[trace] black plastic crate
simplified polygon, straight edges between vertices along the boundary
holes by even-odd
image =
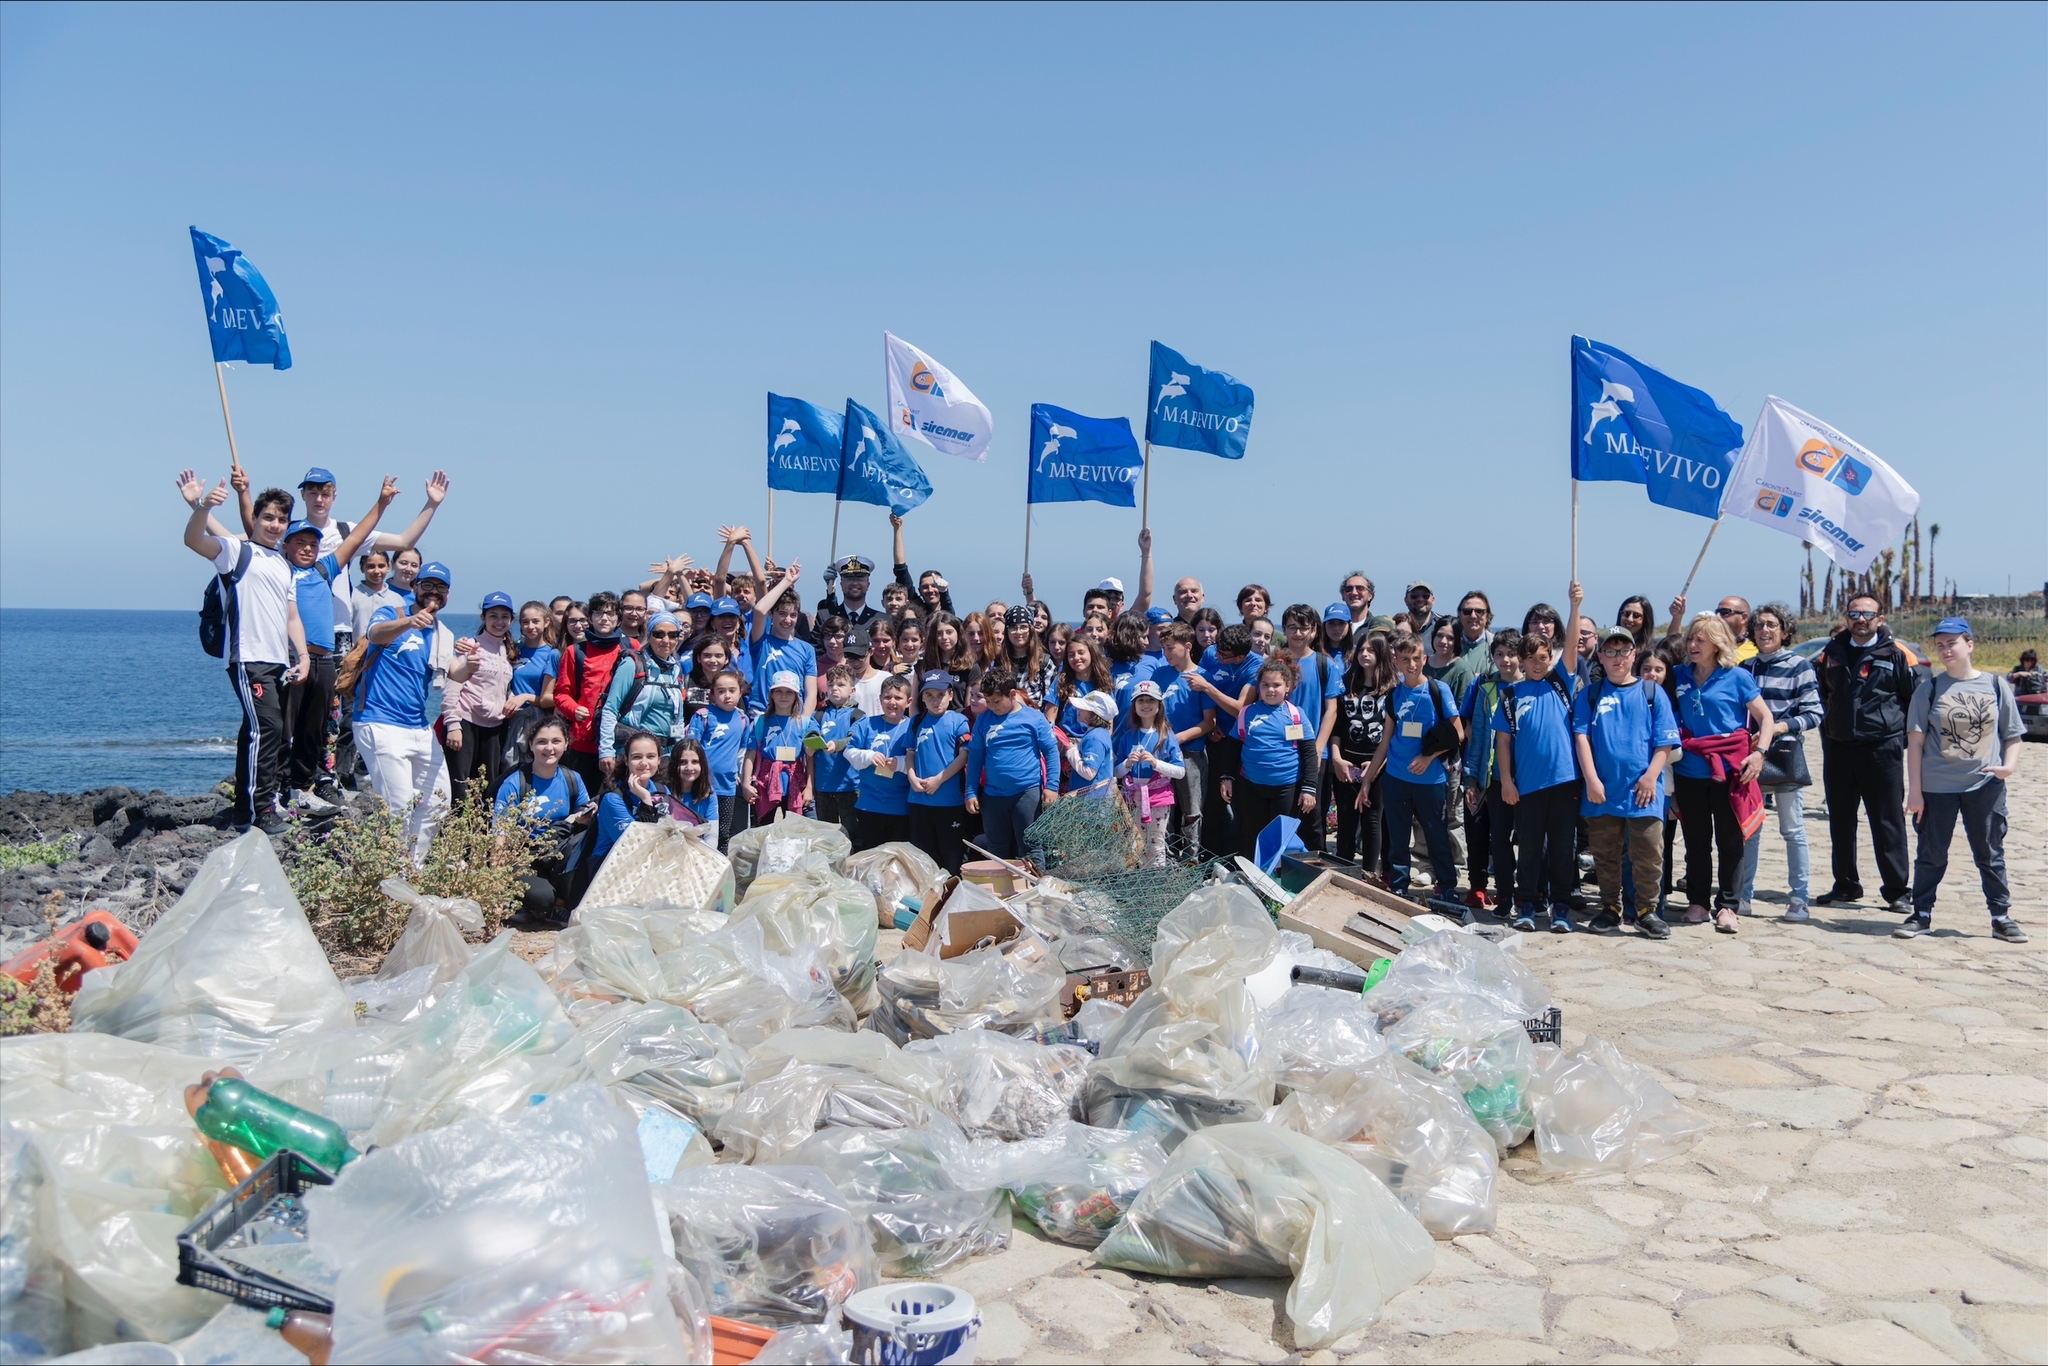
[[[220,1294],[248,1306],[261,1309],[282,1308],[332,1314],[333,1302],[295,1285],[224,1261],[214,1253],[245,1226],[263,1216],[280,1198],[295,1198],[312,1187],[332,1184],[333,1176],[292,1150],[281,1150],[192,1223],[178,1236],[179,1283]]]
[[[1525,1021],[1525,1028],[1533,1042],[1551,1044],[1561,1046],[1562,1040],[1561,1009],[1553,1005],[1544,1016]]]

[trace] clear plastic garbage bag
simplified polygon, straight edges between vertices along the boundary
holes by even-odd
[[[229,1302],[196,1332],[171,1344],[189,1366],[297,1366],[303,1366],[309,1359],[284,1340],[279,1331],[268,1327],[267,1311]]]
[[[61,1266],[54,1254],[49,1235],[39,1231],[39,1209],[46,1184],[42,1164],[27,1130],[0,1120],[0,1364],[35,1362],[69,1352],[70,1343]]]
[[[267,835],[255,830],[211,852],[178,902],[142,935],[133,960],[86,973],[72,1004],[73,1031],[115,1035],[229,1063],[249,1063],[281,1038],[331,1026],[347,1018],[348,1000],[294,895]]]
[[[1496,1219],[1495,1188],[1498,1170],[1494,1140],[1475,1120],[1457,1089],[1400,1056],[1382,1051],[1351,1068],[1332,1071],[1286,1098],[1266,1116],[1266,1122],[1311,1136],[1336,1148],[1366,1168],[1437,1238],[1490,1231]]]
[[[1333,1070],[1355,1067],[1387,1051],[1376,1017],[1358,993],[1298,984],[1287,991],[1274,1006],[1262,1013],[1260,1037],[1265,1053],[1281,1086],[1308,1090]],[[1344,970],[1356,972],[1356,965],[1347,965]]]
[[[1071,1118],[1084,1087],[1091,1056],[1085,1049],[1069,1045],[1045,1045],[986,1030],[974,1030],[913,1042],[904,1048],[905,1056],[930,1064],[945,1079],[940,1104],[969,1138],[1024,1139],[1047,1133]]]
[[[734,868],[726,856],[686,827],[669,821],[630,824],[609,851],[579,904],[588,907],[636,907],[720,913],[729,911],[735,902]]]
[[[168,1341],[196,1331],[219,1307],[219,1297],[177,1284],[176,1236],[227,1189],[183,1103],[183,1089],[220,1062],[105,1034],[36,1034],[0,1040],[0,1114],[32,1143],[41,1188],[33,1192],[35,1212],[24,1270],[53,1259],[62,1266],[72,1349],[133,1337]],[[7,1160],[8,1235],[21,1231],[14,1200],[28,1194],[10,1142]],[[33,1283],[40,1293],[51,1287],[38,1273]]]
[[[356,1025],[392,1025],[409,1023],[423,1015],[440,993],[440,963],[427,962],[387,979],[368,977],[343,980],[342,987],[350,1005],[350,1014]]]
[[[711,1313],[769,1326],[822,1322],[831,1309],[855,1292],[879,1284],[881,1269],[863,1220],[822,1172],[810,1166],[721,1166],[692,1169],[654,1187],[655,1199],[668,1217],[676,1258],[708,1292]]]
[[[658,955],[663,984],[663,999],[691,1010],[701,1022],[719,1025],[737,1046],[748,1050],[785,1029],[812,1025],[850,1031],[858,1024],[853,1007],[834,985],[831,973],[816,949],[808,946],[789,954],[774,953],[766,946],[764,922],[747,918]]]
[[[727,844],[737,891],[743,898],[758,875],[792,870],[804,855],[817,852],[834,871],[841,871],[851,852],[852,839],[841,825],[787,814],[782,820],[736,833]]]
[[[1011,1142],[981,1139],[971,1143],[970,1168],[976,1184],[983,1181],[1006,1188],[1016,1209],[1054,1240],[1086,1248],[1098,1244],[1142,1191],[1167,1165],[1167,1154],[1155,1141],[1143,1134],[1098,1128],[1063,1120],[1041,1136]]]
[[[1102,934],[1082,933],[1061,938],[1054,943],[1056,955],[1063,971],[1071,973],[1093,969],[1127,971],[1143,962],[1142,958],[1120,940]]]
[[[894,928],[896,912],[907,909],[906,901],[915,900],[918,911],[938,905],[947,876],[943,868],[913,844],[893,840],[849,856],[843,860],[844,876],[865,886],[876,898],[878,928]]]
[[[757,919],[763,927],[765,946],[773,953],[790,954],[806,947],[815,949],[832,974],[834,984],[859,1011],[871,1008],[879,930],[875,896],[866,886],[835,873],[822,854],[813,851],[800,857],[791,869],[757,875],[732,915],[733,923]]]
[[[1418,1281],[1434,1267],[1435,1248],[1429,1235],[1370,1172],[1314,1139],[1271,1125],[1249,1122],[1208,1129],[1187,1139],[1101,1244],[1095,1256],[1102,1265],[1178,1278],[1293,1277],[1285,1305],[1298,1350],[1310,1350],[1373,1323],[1388,1298]]]
[[[788,1164],[817,1166],[864,1219],[884,1277],[930,1278],[969,1258],[1005,1249],[1011,1233],[1011,1206],[1003,1189],[973,1181],[967,1142],[948,1121],[923,1129],[834,1128],[821,1130],[789,1156]]]
[[[1279,932],[1260,899],[1247,888],[1234,883],[1205,885],[1194,890],[1158,923],[1151,962],[1155,983],[1163,979],[1183,950],[1201,941],[1202,952],[1183,966],[1183,976],[1214,976],[1226,971],[1240,978],[1260,971],[1280,949]]]
[[[902,952],[883,970],[878,981],[880,1003],[866,1026],[900,1043],[961,1031],[986,1030],[1026,1035],[1062,1023],[1059,1000],[1065,979],[1048,943],[1028,928],[1006,943],[970,951],[950,960],[919,952]]]
[[[1501,1154],[1528,1138],[1534,1122],[1528,1101],[1536,1054],[1521,1020],[1494,1000],[1451,991],[1412,1005],[1383,1035],[1389,1048],[1458,1088],[1477,1122],[1493,1137]],[[1378,988],[1365,999],[1370,1006]]]
[[[1686,1110],[1649,1071],[1628,1059],[1604,1039],[1589,1035],[1580,1047],[1557,1055],[1535,1073],[1530,1089],[1538,1156],[1545,1169],[1566,1172],[1626,1172],[1685,1152],[1711,1128],[1710,1123]]]
[[[1503,949],[1471,932],[1443,931],[1411,944],[1392,960],[1388,971],[1364,998],[1381,1017],[1383,1028],[1390,1027],[1418,1003],[1448,993],[1476,996],[1495,1005],[1501,1014],[1523,1022],[1539,1017],[1553,1004],[1553,997],[1532,972]]]
[[[1078,1040],[1099,1043],[1108,1031],[1128,1010],[1127,1006],[1103,999],[1091,998],[1081,1004],[1069,1023],[1071,1036]]]
[[[568,1012],[584,1039],[589,1064],[596,1077],[613,1088],[662,1106],[704,1127],[728,1106],[738,1092],[746,1058],[718,1027],[700,1023],[687,1010],[660,1002],[603,1004],[578,1002]]]
[[[850,1332],[823,1324],[813,1325],[808,1324],[779,1329],[753,1359],[757,1366],[844,1366],[851,1361],[852,1338]]]
[[[802,1027],[785,1030],[754,1046],[748,1053],[744,1075],[745,1085],[758,1084],[792,1066],[805,1065],[846,1068],[863,1072],[937,1106],[946,1086],[940,1070],[928,1059],[915,1056],[884,1037],[869,1031],[847,1033],[825,1028]]]
[[[389,981],[426,964],[436,968],[435,985],[451,981],[468,963],[471,955],[465,936],[482,934],[487,924],[481,907],[474,900],[425,896],[400,879],[388,878],[379,883],[380,892],[394,902],[411,908],[404,931],[375,974],[379,981]]]
[[[632,1121],[594,1084],[584,1082],[509,1115],[476,1118],[404,1138],[345,1167],[334,1184],[306,1195],[311,1248],[325,1263],[342,1268],[336,1289],[334,1362],[548,1361],[605,1363],[683,1361],[687,1348],[669,1297],[661,1239]]]
[[[786,1067],[762,1082],[746,1085],[716,1122],[714,1136],[739,1162],[779,1162],[821,1128],[836,1127],[898,1129],[927,1127],[939,1119],[939,1112],[927,1102],[868,1073],[849,1068],[800,1064]]]

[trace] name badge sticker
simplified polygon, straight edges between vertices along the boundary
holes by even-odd
[[[1285,727],[1285,738],[1289,741],[1298,742],[1304,738],[1304,729],[1302,725],[1292,724]]]
[[[1403,738],[1420,738],[1424,732],[1424,725],[1419,722],[1410,721],[1402,723],[1401,732]]]
[[[790,746],[778,746],[775,751],[775,757],[778,762],[791,763],[796,760],[798,752],[796,747]]]

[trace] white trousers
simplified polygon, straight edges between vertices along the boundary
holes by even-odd
[[[451,801],[451,789],[443,752],[431,729],[415,729],[383,723],[357,723],[354,728],[355,742],[367,768],[373,792],[405,822],[405,835],[412,842],[415,865],[423,865],[436,830]]]

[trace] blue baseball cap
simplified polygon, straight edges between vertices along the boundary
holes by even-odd
[[[951,674],[938,670],[925,672],[920,681],[920,690],[928,690],[951,691],[955,680]]]
[[[503,608],[509,610],[516,610],[512,599],[506,594],[502,592],[492,592],[483,598],[479,609],[480,613],[495,608]]]
[[[299,488],[303,488],[309,485],[336,484],[337,480],[331,472],[321,467],[311,467],[300,482]]]
[[[690,595],[684,604],[685,610],[710,609],[714,607],[714,601],[707,592],[699,591]]]
[[[318,536],[322,534],[322,529],[304,520],[298,520],[289,524],[280,542],[302,532],[310,532]]]
[[[1947,617],[1938,622],[1932,633],[1937,636],[1946,634],[1959,635],[1975,639],[1967,619],[1959,617]]]
[[[1144,615],[1147,622],[1155,625],[1167,623],[1175,619],[1175,613],[1170,609],[1160,606],[1155,606],[1147,609]]]
[[[431,580],[439,581],[445,586],[452,586],[452,576],[446,565],[437,561],[424,563],[414,578],[416,584]]]
[[[1322,615],[1325,622],[1336,620],[1351,621],[1350,609],[1344,603],[1333,603],[1326,607]]]
[[[722,616],[744,617],[744,614],[734,599],[730,597],[720,597],[710,604],[713,619]]]

